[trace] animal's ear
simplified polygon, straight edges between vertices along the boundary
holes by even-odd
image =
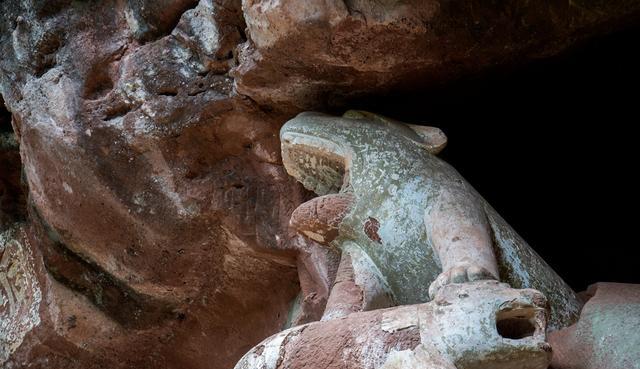
[[[415,125],[409,124],[405,124],[414,131],[421,137],[423,141],[422,146],[428,151],[433,154],[437,154],[441,152],[446,146],[448,140],[446,136],[443,131],[436,127]]]
[[[406,126],[416,133],[422,140],[422,142],[416,142],[426,150],[435,155],[442,151],[445,147],[447,143],[447,137],[439,128],[427,126],[422,126],[409,124],[370,112],[359,110],[348,110],[343,115],[344,118],[357,119],[369,119],[382,122],[400,124]]]

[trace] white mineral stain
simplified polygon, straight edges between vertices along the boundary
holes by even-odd
[[[70,194],[73,194],[73,190],[71,186],[68,183],[64,182],[63,181],[62,185],[65,191]]]
[[[4,363],[15,350],[21,345],[25,335],[40,323],[39,308],[42,296],[33,265],[33,261],[29,249],[24,247],[17,239],[19,230],[10,229],[0,234],[0,360],[0,364]]]
[[[383,313],[381,325],[382,330],[390,333],[418,326],[418,321],[417,306],[411,306],[409,307],[395,310]]]
[[[317,233],[309,231],[303,231],[304,234],[308,237],[315,241],[320,243],[324,243],[325,242],[325,238],[321,235]]]

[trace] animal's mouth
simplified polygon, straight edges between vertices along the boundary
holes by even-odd
[[[288,173],[302,183],[304,187],[320,195],[339,192],[344,184],[347,171],[347,154],[341,145],[329,140],[306,134],[294,132],[285,132],[281,135],[282,147],[282,159]]]
[[[517,340],[546,334],[545,333],[546,322],[545,309],[531,305],[527,305],[516,303],[511,303],[502,306],[496,314],[496,328],[499,335],[503,338]]]

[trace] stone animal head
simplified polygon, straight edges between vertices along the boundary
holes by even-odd
[[[340,118],[316,112],[305,112],[290,120],[281,128],[280,137],[282,144],[282,158],[288,173],[297,179],[308,189],[320,195],[337,192],[343,185],[349,169],[351,156],[350,137],[359,130],[367,130],[369,136],[372,140],[371,145],[381,144],[375,141],[377,136],[384,143],[391,144],[395,141],[408,141],[435,155],[445,147],[447,139],[443,132],[437,128],[407,124],[368,112],[352,110],[347,112]]]
[[[481,368],[504,369],[516,368],[523,369],[546,368],[550,359],[551,347],[546,343],[547,303],[546,298],[538,291],[531,289],[513,289],[506,284],[495,281],[483,281],[471,283],[447,285],[436,296],[431,310],[425,310],[425,314],[420,316],[423,346],[434,348],[459,369],[477,369]]]

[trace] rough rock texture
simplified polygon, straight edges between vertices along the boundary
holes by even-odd
[[[551,368],[557,369],[640,369],[640,285],[636,285],[612,283],[598,283],[589,287],[586,294],[591,297],[582,310],[580,319],[575,325],[550,334],[549,341],[553,348],[554,353]]]
[[[299,326],[282,332],[267,339],[248,352],[236,365],[236,369],[303,368],[364,369],[418,368],[455,369],[491,368],[500,369],[546,369],[552,352],[545,340],[545,314],[546,302],[542,294],[534,290],[516,290],[494,281],[483,281],[464,284],[451,284],[442,289],[433,302],[353,314],[342,318]]]
[[[214,0],[130,1],[8,0],[0,1],[0,107],[0,151],[0,203],[2,300],[0,307],[0,360],[6,368],[198,368],[230,368],[251,346],[285,326],[320,319],[338,266],[336,253],[293,235],[287,226],[292,211],[310,196],[285,173],[280,160],[278,129],[301,106],[322,105],[345,95],[377,94],[404,85],[409,75],[418,83],[453,78],[459,73],[517,60],[536,48],[540,55],[555,51],[592,32],[607,31],[637,16],[637,1],[610,2],[586,1],[541,5],[515,1],[488,6],[485,2],[442,3],[430,2],[317,2]],[[23,180],[28,188],[28,207],[20,194]]]
[[[238,91],[264,104],[277,109],[305,110],[322,108],[350,97],[402,88],[407,89],[447,81],[462,75],[501,65],[507,65],[553,54],[595,33],[621,26],[640,15],[640,0],[611,1],[592,0],[531,2],[527,0],[487,1],[387,0],[383,1],[343,0],[273,0],[269,1],[243,0],[243,7],[250,41],[243,46],[240,65],[235,72]]]
[[[36,271],[38,265],[34,257],[33,250],[26,239],[24,229],[17,227],[4,227],[0,234],[0,364],[8,360],[9,355],[21,345],[26,335],[35,326],[41,323],[40,319],[39,308],[42,301],[42,294],[38,274],[43,275]]]
[[[292,211],[305,197],[301,187],[287,176],[280,163],[277,133],[281,120],[260,111],[248,100],[235,94],[227,72],[233,63],[233,48],[242,41],[243,22],[238,3],[202,1],[192,10],[162,8],[160,14],[150,7],[138,15],[134,2],[1,2],[1,90],[5,104],[12,113],[29,191],[29,223],[23,248],[34,254],[43,302],[39,309],[40,324],[34,327],[8,361],[6,367],[82,368],[91,367],[211,367],[228,368],[257,341],[282,328],[299,288],[294,254],[286,250],[291,236],[287,225]]]

